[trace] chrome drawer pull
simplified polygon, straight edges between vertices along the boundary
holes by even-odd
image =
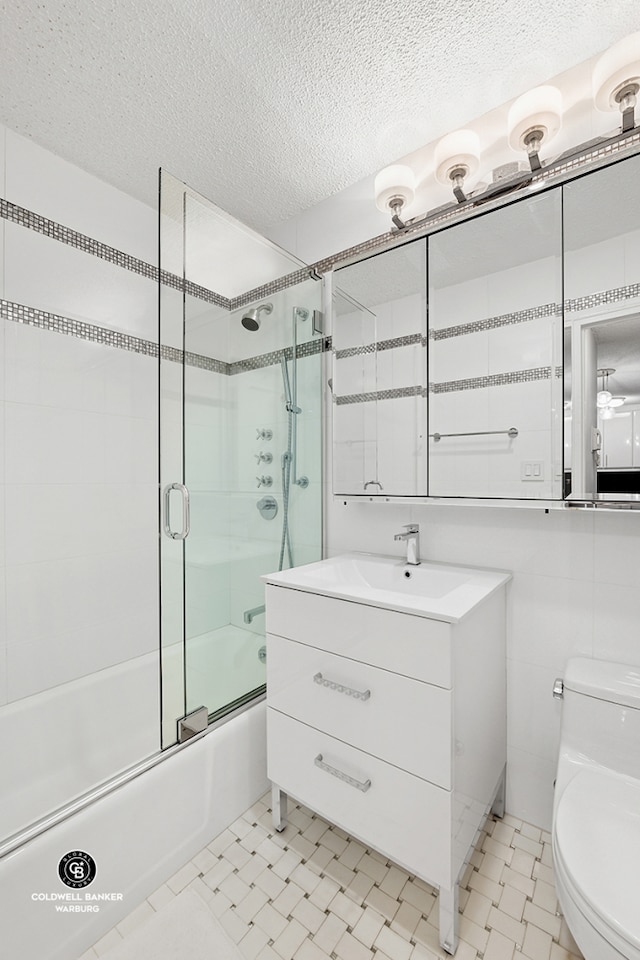
[[[342,781],[354,787],[364,793],[368,791],[371,786],[370,778],[363,782],[359,781],[325,762],[324,763],[322,754],[318,754],[314,761],[315,765],[321,769]]]
[[[359,691],[323,677],[322,673],[318,672],[313,678],[314,682],[323,686],[359,700],[365,701],[369,699],[371,695],[371,690]]]

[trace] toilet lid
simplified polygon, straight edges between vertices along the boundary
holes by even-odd
[[[555,853],[561,860],[562,871],[597,918],[636,949],[640,951],[640,782],[610,773],[584,770],[569,783],[558,804],[555,825]]]

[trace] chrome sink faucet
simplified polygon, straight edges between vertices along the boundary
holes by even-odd
[[[409,524],[405,526],[405,533],[399,533],[394,536],[394,541],[406,541],[407,549],[407,553],[406,560],[407,564],[416,565],[420,564],[419,528],[419,524]]]

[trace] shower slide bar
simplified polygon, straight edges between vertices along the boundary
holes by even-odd
[[[442,438],[453,437],[480,436],[495,435],[506,435],[512,439],[518,436],[518,431],[516,427],[511,427],[507,430],[484,431],[470,432],[452,433],[442,434],[437,432],[429,435],[429,437],[434,439],[434,442],[439,442]]]

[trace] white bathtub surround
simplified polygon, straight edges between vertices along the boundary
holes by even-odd
[[[2,757],[3,785],[0,795],[0,822],[4,839],[97,785],[122,772],[158,750],[159,682],[157,652],[152,652],[102,669],[83,677],[58,684],[48,690],[11,702],[0,711],[0,753]],[[25,771],[26,758],[37,766],[28,780]],[[106,647],[109,639],[108,631],[99,635]],[[31,672],[36,673],[36,664],[31,664]],[[77,735],[80,722],[82,736]]]
[[[185,748],[91,806],[9,855],[0,864],[0,926],[3,931],[3,948],[8,955],[51,960],[74,960],[141,904],[151,894],[248,807],[267,787],[264,753],[265,706],[257,705]],[[97,864],[97,875],[87,892],[122,894],[122,899],[100,903],[99,913],[57,913],[54,901],[32,900],[32,894],[70,892],[57,877],[58,862],[67,852],[79,849],[88,852]]]
[[[139,958],[155,956],[154,920],[167,915],[184,890],[200,897],[236,944],[244,960],[435,960],[449,956],[438,947],[438,899],[434,889],[301,806],[291,804],[287,829],[274,834],[268,793],[148,898],[146,902],[97,942],[78,960],[121,960],[125,946],[134,942]],[[460,898],[460,940],[455,960],[513,960],[520,955],[527,960],[582,960],[563,919],[557,912],[549,834],[507,815],[502,821],[487,820],[465,873]],[[169,960],[184,960],[186,952],[179,950]]]

